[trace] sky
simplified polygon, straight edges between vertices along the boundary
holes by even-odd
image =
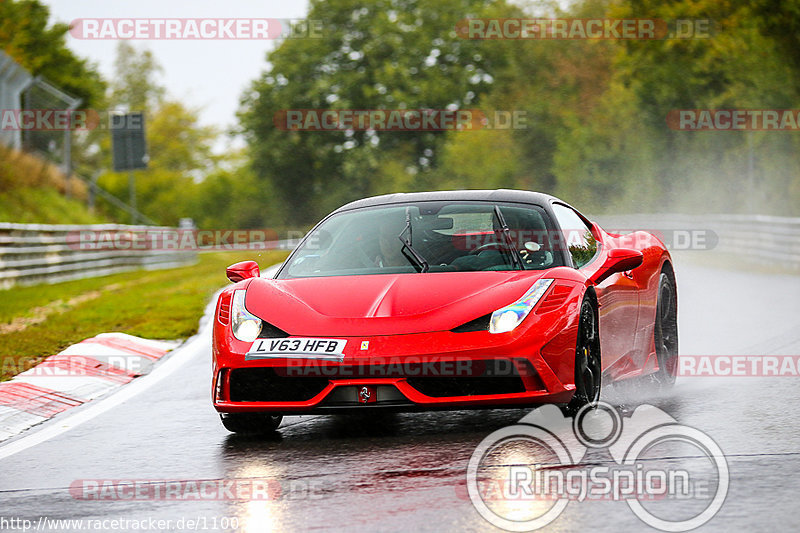
[[[275,44],[275,40],[131,40],[134,47],[150,49],[163,69],[160,81],[172,98],[177,98],[190,107],[199,108],[201,123],[227,129],[236,124],[235,115],[243,90],[267,68],[265,55]],[[188,1],[162,0],[42,0],[51,8],[51,20],[68,23],[76,19],[113,18],[262,18],[301,19],[307,16],[308,0],[194,0]],[[66,43],[78,55],[95,63],[104,77],[110,81],[113,76],[113,66],[117,40],[78,39],[68,34]]]

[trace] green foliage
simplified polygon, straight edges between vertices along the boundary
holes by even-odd
[[[213,129],[199,125],[197,111],[188,109],[178,102],[165,100],[150,114],[146,114],[146,124],[145,128],[150,158],[147,169],[135,171],[137,202],[140,211],[160,224],[174,225],[185,216],[196,194],[197,182],[216,164],[211,152],[211,144],[216,135]],[[128,173],[111,173],[101,176],[99,184],[122,199],[128,199]]]
[[[795,213],[799,197],[786,195],[786,189],[797,191],[797,134],[789,132],[695,132],[670,130],[665,122],[669,111],[683,109],[798,108],[798,87],[785,81],[798,78],[798,66],[787,59],[785,31],[768,33],[772,17],[759,3],[703,1],[616,3],[608,9],[609,16],[620,18],[652,17],[667,20],[711,20],[711,33],[701,38],[628,41],[615,43],[615,52],[610,67],[611,76],[601,99],[561,134],[555,169],[561,194],[579,197],[594,209],[619,209],[627,211],[680,210],[711,212],[733,212],[742,211]],[[787,19],[787,28],[796,23]]]
[[[665,119],[671,110],[703,108],[797,108],[800,95],[800,1],[753,0],[742,2],[708,0],[644,1],[584,0],[567,4],[540,2],[519,8],[497,1],[475,4],[465,1],[383,0],[368,8],[355,1],[312,2],[309,18],[326,21],[324,39],[285,40],[268,58],[271,66],[243,98],[241,121],[257,178],[270,184],[297,220],[309,221],[347,200],[369,194],[427,189],[517,187],[556,193],[592,212],[668,210],[795,213],[800,198],[797,132],[694,132],[670,130]],[[466,109],[524,111],[527,129],[431,133],[379,132],[373,136],[357,133],[284,132],[271,125],[274,112],[283,109],[441,107],[450,104]],[[677,20],[710,20],[709,35],[653,40],[463,40],[453,37],[452,25],[463,18],[532,16],[574,18],[655,18],[667,21],[671,30]],[[427,65],[434,48],[451,61]]]
[[[100,214],[90,212],[84,204],[87,192],[85,185],[74,178],[67,184],[63,174],[53,165],[31,154],[10,149],[0,145],[0,221],[5,222],[56,224],[60,223],[83,224],[103,222],[109,221]],[[69,185],[71,197],[67,198],[63,193]]]
[[[49,23],[49,8],[38,0],[3,0],[0,4],[0,47],[35,76],[42,76],[66,92],[83,100],[83,106],[89,108],[102,108],[106,84],[94,65],[83,59],[78,58],[66,45],[66,35],[70,27],[63,23]]]
[[[111,99],[115,106],[123,106],[132,111],[149,111],[157,107],[161,102],[165,94],[165,89],[157,83],[156,77],[163,71],[150,50],[145,49],[140,52],[129,43],[123,40],[117,46],[115,62],[115,80],[111,88],[112,92]]]
[[[45,224],[88,224],[108,222],[107,218],[100,214],[90,212],[80,200],[67,198],[55,189],[48,187],[21,187],[0,192],[0,222],[30,223]]]
[[[167,97],[158,80],[160,68],[150,52],[120,43],[109,105],[146,111],[150,169],[136,172],[139,209],[160,223],[171,224],[188,215],[204,228],[305,226],[345,202],[371,194],[432,189],[513,187],[554,193],[589,211],[672,211],[797,213],[800,197],[800,135],[796,132],[689,132],[670,129],[665,119],[670,111],[682,109],[800,109],[800,0],[673,0],[579,0],[571,3],[462,0],[311,0],[308,19],[323,21],[321,38],[286,38],[267,57],[269,66],[242,95],[239,130],[247,142],[246,151],[213,155],[220,133],[199,124],[197,111]],[[496,109],[524,114],[526,128],[443,132],[283,131],[272,122],[277,112],[302,109],[479,109],[492,118]],[[653,40],[470,40],[456,36],[456,25],[467,18],[661,18],[673,28],[676,20],[711,20],[709,35]],[[100,102],[105,86],[91,66],[71,55],[64,45],[65,25],[47,25],[48,9],[35,0],[0,2],[0,42],[17,60],[72,92]],[[111,165],[108,133],[96,131],[76,136],[76,165],[85,176]],[[106,173],[99,182],[121,198],[127,198],[127,174]]]
[[[281,202],[285,203],[294,220],[307,223],[340,202],[387,189],[386,184],[375,179],[376,164],[401,165],[408,174],[405,185],[415,189],[424,179],[427,170],[435,166],[444,136],[436,132],[287,132],[276,128],[272,121],[277,111],[296,109],[377,109],[470,107],[489,89],[495,64],[504,62],[504,56],[494,54],[480,43],[456,37],[455,28],[459,20],[487,13],[486,3],[475,0],[380,0],[367,4],[357,0],[333,0],[328,2],[312,1],[308,19],[324,21],[323,36],[318,39],[288,39],[268,56],[272,69],[256,80],[244,98],[240,116],[242,129],[248,140],[254,170],[260,181],[270,183]]]

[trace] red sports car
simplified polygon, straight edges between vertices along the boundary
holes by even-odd
[[[257,263],[248,260],[226,269],[233,284],[220,293],[213,328],[213,402],[226,428],[236,432],[271,431],[279,425],[282,415],[377,409],[450,409],[522,406],[557,402],[572,411],[599,399],[601,382],[651,375],[652,381],[667,387],[674,382],[677,358],[677,306],[675,278],[670,254],[660,240],[645,231],[620,236],[605,231],[558,198],[533,192],[510,190],[481,191],[475,190],[384,195],[348,203],[322,220],[303,240],[272,278],[260,277]]]

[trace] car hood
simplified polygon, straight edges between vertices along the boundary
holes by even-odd
[[[279,280],[256,278],[248,285],[245,305],[249,311],[277,327],[293,335],[308,336],[360,336],[406,334],[448,330],[509,304],[521,297],[546,271],[517,271],[513,272],[468,272],[328,277]]]

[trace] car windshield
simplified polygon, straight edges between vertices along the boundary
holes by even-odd
[[[545,211],[540,206],[506,205],[485,202],[420,202],[413,204],[397,204],[346,211],[331,216],[314,228],[288,260],[278,275],[278,279],[331,276],[474,271],[539,270],[562,265],[561,255],[556,254],[549,238],[552,226]]]

